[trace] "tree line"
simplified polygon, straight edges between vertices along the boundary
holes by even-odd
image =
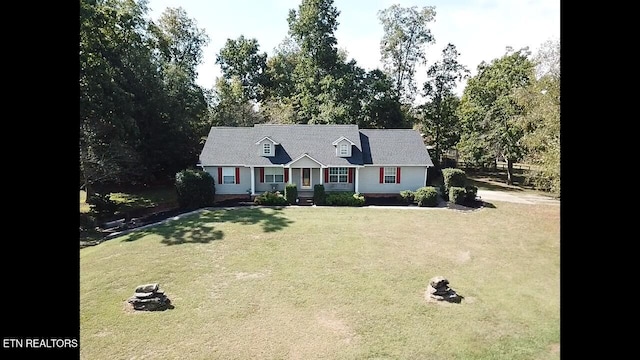
[[[202,63],[203,47],[210,41],[207,33],[181,8],[167,8],[156,22],[149,18],[146,0],[80,0],[80,183],[90,194],[95,187],[123,183],[128,184],[143,183],[175,175],[177,171],[194,165],[211,126],[250,126],[260,123],[298,124],[356,124],[363,128],[415,128],[425,134],[426,142],[434,146],[433,157],[436,163],[443,151],[456,145],[464,162],[481,166],[502,157],[509,165],[516,161],[527,161],[543,166],[538,187],[559,192],[559,42],[550,42],[534,57],[527,48],[516,50],[508,48],[503,57],[478,65],[477,75],[469,78],[470,70],[458,62],[459,53],[454,44],[448,44],[427,69],[427,79],[419,89],[415,79],[417,66],[428,63],[426,45],[436,42],[428,26],[436,17],[436,7],[403,7],[394,5],[377,13],[384,32],[380,45],[382,69],[365,70],[337,46],[336,32],[340,13],[331,0],[303,0],[288,15],[289,32],[270,57],[261,49],[258,40],[242,36],[227,41],[217,54],[216,61],[222,73],[211,90],[203,88],[196,83],[198,65]],[[456,82],[468,79],[462,97],[455,95]],[[418,104],[415,100],[419,91],[425,102]]]

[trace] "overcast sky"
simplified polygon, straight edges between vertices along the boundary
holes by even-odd
[[[336,33],[338,47],[347,51],[349,59],[354,58],[365,71],[383,67],[380,61],[380,43],[383,33],[382,26],[377,16],[377,12],[396,4],[406,7],[434,6],[436,12],[435,21],[429,25],[436,42],[426,47],[427,65],[418,68],[416,75],[417,85],[420,90],[426,76],[426,67],[439,60],[443,49],[449,43],[454,44],[460,54],[459,61],[471,70],[471,76],[475,75],[477,66],[483,61],[489,62],[504,55],[507,45],[517,50],[527,45],[534,54],[546,40],[558,40],[560,36],[560,0],[442,0],[428,1],[392,0],[335,0],[334,5],[340,12],[338,19],[339,24]],[[227,0],[223,1],[191,0],[148,0],[151,19],[157,20],[167,7],[182,7],[190,18],[196,20],[198,28],[204,28],[211,40],[204,50],[204,59],[198,70],[198,84],[206,88],[212,88],[216,78],[221,75],[219,66],[215,64],[216,55],[228,38],[236,39],[240,36],[257,39],[260,49],[270,55],[288,34],[287,16],[290,9],[297,9],[302,0]],[[461,95],[464,85],[460,83],[456,92]]]

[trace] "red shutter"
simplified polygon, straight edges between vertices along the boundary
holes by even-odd
[[[401,174],[401,168],[399,167],[397,167],[396,174],[396,183],[400,184]]]
[[[218,167],[218,183],[221,184],[222,184],[222,167]]]
[[[260,183],[264,183],[264,167],[260,167],[259,170],[259,181]]]
[[[348,183],[353,183],[353,173],[354,169],[353,168],[349,168],[348,171]]]
[[[289,172],[287,168],[285,168],[283,169],[284,173],[284,182],[287,183],[288,183],[289,179]]]
[[[239,167],[236,167],[235,170],[235,182],[236,184],[240,184],[240,171]]]
[[[329,182],[329,168],[325,168],[324,173],[324,182],[327,183]]]
[[[380,183],[384,183],[384,167],[380,167],[379,176],[379,181]]]

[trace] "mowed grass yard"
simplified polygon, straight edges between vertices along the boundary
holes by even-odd
[[[560,206],[494,202],[494,206],[472,211],[445,209],[407,209],[310,207],[258,208],[206,211],[80,250],[80,350],[82,359],[505,359],[560,359]],[[125,305],[137,285],[158,282],[176,308],[160,312],[134,312]],[[439,274],[449,279],[451,287],[465,298],[458,304],[430,304],[423,298],[429,279]]]

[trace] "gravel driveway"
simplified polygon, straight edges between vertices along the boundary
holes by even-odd
[[[484,190],[478,189],[477,195],[481,200],[489,202],[494,201],[499,201],[529,204],[537,204],[558,205],[560,204],[560,200],[545,196],[532,194],[518,191],[504,191]]]

